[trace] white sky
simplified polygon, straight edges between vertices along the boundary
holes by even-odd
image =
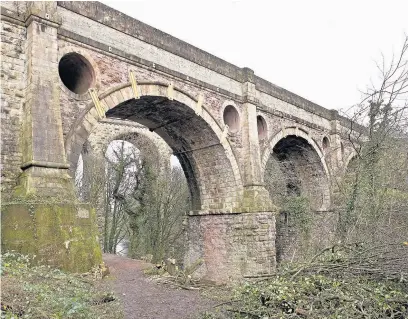
[[[327,108],[346,109],[360,100],[359,90],[363,90],[376,75],[375,61],[380,61],[382,52],[387,57],[398,51],[408,30],[408,0],[341,0],[334,1],[326,0],[292,0],[288,1],[224,0],[191,1],[185,0],[137,0],[135,1],[101,1],[106,4],[124,13],[200,48],[240,67],[250,67],[258,75],[275,84],[291,91]]]

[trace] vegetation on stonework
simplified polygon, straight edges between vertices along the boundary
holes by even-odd
[[[372,86],[368,87],[362,101],[354,106],[344,115],[350,119],[350,128],[339,132],[343,145],[333,145],[325,150],[325,159],[329,162],[341,156],[337,174],[333,175],[331,209],[337,216],[330,227],[331,235],[324,229],[315,229],[317,217],[316,211],[319,207],[316,203],[317,196],[313,193],[313,189],[319,190],[318,185],[312,185],[310,181],[318,182],[313,174],[308,175],[312,164],[316,165],[316,156],[307,147],[288,142],[289,149],[281,148],[269,159],[265,174],[265,182],[273,200],[280,208],[280,215],[277,219],[277,232],[279,240],[283,241],[282,246],[286,245],[288,240],[309,248],[295,251],[286,251],[284,257],[296,262],[311,256],[322,246],[339,242],[346,244],[358,242],[369,243],[393,244],[407,240],[408,230],[408,63],[408,38],[405,38],[400,53],[394,55],[391,61],[381,61],[377,66],[379,72],[378,78],[372,80]],[[408,262],[408,257],[400,262]]]
[[[70,319],[123,318],[121,307],[118,299],[110,290],[106,279],[102,280],[100,270],[95,268],[92,272],[84,274],[69,274],[49,266],[32,266],[32,257],[11,252],[1,255],[1,318],[10,319],[15,318],[52,319]]]
[[[276,151],[276,153],[271,154],[266,166],[264,179],[266,188],[269,192],[272,201],[278,208],[276,219],[277,237],[277,249],[283,248],[279,253],[278,259],[282,258],[284,259],[289,258],[293,261],[302,260],[315,252],[313,244],[319,243],[319,239],[312,236],[313,229],[315,221],[316,211],[321,207],[321,200],[320,191],[323,187],[317,184],[322,182],[319,173],[318,161],[320,160],[314,150],[307,146],[307,141],[293,137],[288,137],[288,146]]]
[[[310,234],[312,220],[310,212],[310,206],[309,199],[305,196],[288,196],[284,199],[283,204],[282,211],[288,215],[289,223],[291,224],[301,232],[304,238],[308,238]]]

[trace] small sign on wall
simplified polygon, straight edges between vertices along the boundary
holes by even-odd
[[[85,208],[81,207],[79,207],[77,213],[77,217],[80,218],[88,218],[90,217],[89,210]]]

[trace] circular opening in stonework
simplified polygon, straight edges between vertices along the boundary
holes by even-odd
[[[257,118],[257,127],[259,140],[264,140],[267,136],[267,125],[265,120],[262,116],[258,115]]]
[[[232,105],[228,105],[224,110],[223,119],[225,124],[228,125],[230,133],[235,133],[239,131],[240,124],[239,123],[239,114],[237,110]]]
[[[330,147],[330,143],[328,138],[326,137],[324,137],[322,142],[323,148],[324,152],[325,151]]]
[[[89,61],[84,57],[77,53],[73,52],[64,55],[61,59],[59,63],[59,73],[61,80],[66,87],[71,91],[77,94],[82,94],[87,92],[87,91],[92,85],[94,81],[94,71]]]

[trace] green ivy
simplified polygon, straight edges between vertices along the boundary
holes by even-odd
[[[310,212],[309,203],[309,199],[304,196],[287,196],[284,200],[282,211],[288,214],[288,220],[290,225],[301,231],[302,234],[306,237],[308,237],[310,233],[312,222],[312,217]]]

